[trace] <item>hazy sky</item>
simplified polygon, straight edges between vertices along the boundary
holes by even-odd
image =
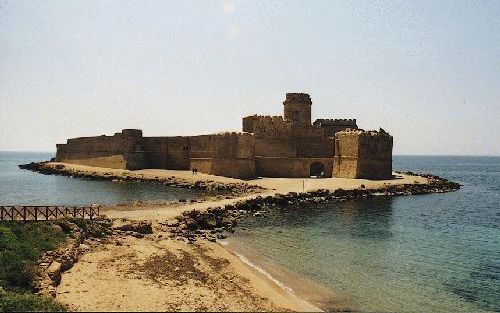
[[[55,150],[55,144],[72,137],[111,134],[125,128],[142,128],[145,136],[198,134],[241,129],[241,117],[255,113],[277,115],[282,113],[285,92],[308,92],[313,100],[313,118],[357,118],[359,127],[369,129],[382,128],[394,135],[394,154],[500,154],[500,1],[299,1],[170,1],[0,1],[0,150]]]

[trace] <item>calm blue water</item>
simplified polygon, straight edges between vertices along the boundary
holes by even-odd
[[[17,165],[37,161],[47,160],[54,156],[50,153],[0,152],[0,205],[75,205],[127,203],[137,201],[170,201],[182,198],[193,199],[201,195],[201,191],[150,184],[129,182],[116,183],[108,181],[89,181],[60,176],[44,175],[26,170],[19,169]]]
[[[445,157],[395,156],[394,169],[430,172],[465,185],[460,191],[451,193],[379,199],[324,205],[311,205],[273,211],[268,218],[253,217],[243,221],[231,240],[247,250],[264,256],[267,262],[287,269],[319,282],[342,295],[350,297],[354,307],[362,311],[377,312],[467,312],[500,311],[500,157]]]

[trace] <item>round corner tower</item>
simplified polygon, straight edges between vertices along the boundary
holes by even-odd
[[[290,122],[297,124],[307,125],[311,125],[311,110],[312,102],[309,94],[303,93],[287,93],[285,101],[283,102],[284,108],[284,120]]]

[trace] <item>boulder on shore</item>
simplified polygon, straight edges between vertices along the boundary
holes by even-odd
[[[47,274],[56,286],[59,285],[59,284],[61,280],[62,264],[59,262],[55,261],[51,263],[51,265],[46,269]]]

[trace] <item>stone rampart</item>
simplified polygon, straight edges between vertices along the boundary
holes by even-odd
[[[284,177],[303,178],[313,176],[332,177],[332,172],[333,162],[332,158],[296,158],[274,157],[256,157],[255,160],[256,171],[260,177]],[[318,173],[315,172],[316,167],[320,169]]]
[[[319,127],[325,130],[325,135],[329,137],[334,137],[336,133],[344,130],[351,129],[359,129],[356,123],[356,119],[318,119],[312,124]]]
[[[124,133],[117,133],[112,136],[82,137],[80,138],[68,139],[66,144],[57,144],[56,162],[62,162],[80,164],[84,165],[124,169],[126,168],[131,169],[143,168],[144,162],[141,145],[142,135],[142,131],[138,130],[124,130]]]
[[[253,135],[245,133],[226,133],[213,135],[193,137],[191,148],[193,153],[190,158],[190,165],[191,169],[195,168],[200,172],[214,175],[238,178],[251,178],[256,176],[254,156],[255,154],[255,139]]]
[[[284,121],[281,117],[275,117],[267,116],[255,121],[254,125],[253,132],[257,138],[290,138],[292,134],[292,124]]]
[[[385,132],[354,130],[349,131],[342,131],[335,134],[335,152],[333,174],[336,177],[353,178],[378,179],[388,179],[392,178],[392,154],[393,140],[392,136]]]

